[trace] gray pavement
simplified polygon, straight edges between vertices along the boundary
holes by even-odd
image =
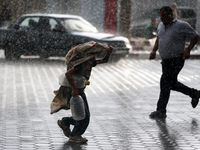
[[[168,107],[167,120],[151,120],[148,116],[150,112],[155,110],[157,101],[159,94],[159,80],[161,72],[160,60],[132,59],[134,58],[123,59],[118,62],[104,65],[100,65],[94,68],[90,79],[91,83],[86,89],[87,98],[90,106],[91,118],[90,124],[84,135],[88,140],[88,144],[71,144],[66,141],[68,140],[62,133],[56,122],[64,116],[70,116],[70,111],[66,111],[62,110],[56,114],[50,115],[50,104],[54,96],[52,91],[59,87],[58,82],[58,76],[65,71],[66,67],[64,63],[63,59],[51,59],[43,61],[37,58],[33,59],[29,59],[25,58],[17,62],[7,61],[3,58],[0,58],[0,150],[180,150],[196,150],[200,149],[200,105],[194,110],[190,104],[190,98],[177,92],[172,91]],[[179,77],[179,80],[189,86],[200,89],[200,59],[186,60],[186,64]]]

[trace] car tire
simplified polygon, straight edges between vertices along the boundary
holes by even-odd
[[[16,46],[13,44],[9,43],[5,50],[5,58],[8,60],[14,60],[15,58],[15,60],[20,58],[21,54],[17,47],[18,46]]]

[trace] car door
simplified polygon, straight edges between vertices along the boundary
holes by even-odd
[[[62,26],[55,18],[49,17],[44,17],[40,22],[41,27],[40,44],[39,43],[41,50],[41,55],[42,57],[57,56],[65,56],[68,50],[67,47],[71,46],[70,45],[69,38],[70,36]]]
[[[27,55],[36,54],[38,42],[39,42],[38,35],[39,35],[39,31],[37,29],[37,24],[39,20],[39,17],[27,17],[21,21],[18,26],[19,26],[14,35],[16,40],[15,45],[20,49],[22,54]]]
[[[64,28],[60,22],[53,18],[50,19],[50,23],[52,30],[52,31],[49,36],[50,38],[51,36],[52,43],[51,48],[53,49],[53,53],[57,54],[59,56],[65,56],[68,51],[73,45],[73,40],[74,40],[72,35]]]

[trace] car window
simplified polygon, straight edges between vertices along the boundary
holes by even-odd
[[[98,32],[98,31],[95,27],[85,20],[81,19],[76,19],[72,18],[74,19],[65,19],[61,22],[68,31],[84,32]]]
[[[39,17],[28,17],[30,18],[25,18],[19,25],[19,29],[23,29],[21,30],[26,29],[32,29],[36,27],[39,20]]]
[[[52,17],[49,21],[51,30],[57,29],[55,28],[58,26],[58,22],[54,19]]]

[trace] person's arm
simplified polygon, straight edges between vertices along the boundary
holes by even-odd
[[[103,63],[107,63],[111,54],[113,50],[113,47],[110,46],[108,51],[106,55],[105,54],[104,58],[100,59],[96,59],[96,63],[99,64]]]
[[[188,44],[188,48],[187,46],[183,52],[184,58],[184,59],[188,59],[190,56],[190,52],[192,49],[196,44],[199,38],[199,36],[195,36],[197,37],[192,38],[189,45]]]
[[[150,59],[155,59],[156,57],[156,52],[158,49],[159,44],[158,43],[158,37],[157,37],[152,51],[150,54],[149,59],[152,60]]]
[[[66,75],[68,81],[72,88],[72,96],[73,96],[77,97],[79,93],[78,90],[78,89],[75,84],[74,81],[73,77],[72,76],[74,72],[74,67],[70,69],[66,72],[65,76]]]

